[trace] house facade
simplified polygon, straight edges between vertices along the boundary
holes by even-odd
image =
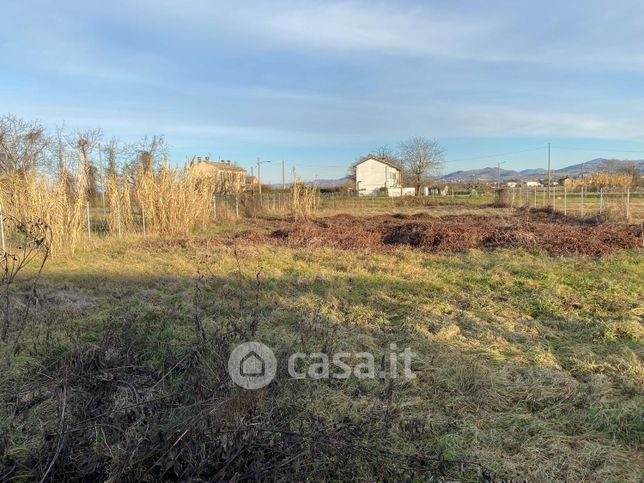
[[[387,161],[371,157],[355,164],[355,189],[360,196],[366,196],[377,195],[381,189],[389,190],[393,188],[400,188],[402,178],[400,169],[393,164]]]
[[[238,193],[246,189],[246,170],[236,165],[230,161],[222,161],[214,162],[207,158],[193,158],[190,163],[190,168],[196,175],[207,179],[214,184],[214,191],[218,193]]]

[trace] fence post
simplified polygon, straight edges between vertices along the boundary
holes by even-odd
[[[546,189],[547,188],[543,187],[543,191],[542,202],[543,206],[545,207],[547,203],[546,202]]]
[[[553,212],[556,212],[556,186],[555,186],[551,188],[553,193],[553,197],[552,201],[553,205]]]
[[[567,187],[564,183],[564,216],[567,216]]]
[[[0,232],[2,247],[3,254],[6,253],[5,239],[4,226],[4,220],[3,209],[1,205],[0,207]]]
[[[603,188],[600,188],[600,202],[599,213],[602,214],[604,209],[604,201],[603,192]]]
[[[627,222],[630,221],[630,188],[627,188],[626,195],[626,218]],[[3,239],[3,244],[4,242],[4,237]]]
[[[584,215],[584,186],[582,186],[581,189],[581,203],[580,214],[583,219]]]
[[[236,195],[235,200],[235,204],[236,218],[239,218],[239,195]]]
[[[534,193],[534,208],[538,207],[537,206],[537,186],[535,186]]]
[[[145,211],[143,207],[141,208],[142,214],[142,219],[143,235],[146,236],[146,226]]]
[[[217,216],[217,207],[216,194],[213,194],[213,211],[214,217],[216,220]]]
[[[86,203],[86,207],[87,225],[88,235],[88,239],[91,239],[91,227],[90,216],[89,201],[87,201]]]

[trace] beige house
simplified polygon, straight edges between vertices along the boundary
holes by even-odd
[[[229,160],[214,162],[207,158],[194,157],[190,162],[190,169],[199,176],[206,178],[214,184],[216,193],[238,193],[242,191],[246,188],[246,170],[236,165]]]
[[[356,190],[360,196],[368,196],[376,194],[382,189],[401,188],[401,169],[390,162],[372,157],[370,157],[359,162],[354,165],[355,173]]]

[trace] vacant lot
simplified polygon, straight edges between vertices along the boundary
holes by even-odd
[[[441,477],[464,481],[506,478],[572,481],[641,481],[644,437],[643,356],[644,276],[641,227],[566,221],[548,214],[481,209],[435,219],[430,211],[401,216],[351,217],[344,215],[294,223],[279,219],[256,219],[187,238],[142,238],[99,240],[73,257],[57,257],[48,263],[20,342],[1,345],[1,479],[176,480],[308,479],[423,480]],[[413,349],[415,379],[292,380],[284,364],[292,352],[372,352],[379,366],[392,344]],[[233,385],[225,369],[231,348],[246,340],[259,340],[272,347],[279,361],[276,379],[264,389],[249,391]],[[14,310],[19,311],[29,284],[23,279],[12,294]]]

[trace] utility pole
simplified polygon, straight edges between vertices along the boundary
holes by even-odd
[[[551,146],[549,142],[548,145],[548,161],[547,176],[548,182],[548,205],[550,202],[551,182]]]
[[[500,189],[500,168],[501,164],[499,161],[497,164],[497,190]]]
[[[258,156],[257,161],[257,171],[258,183],[258,187],[260,199],[261,200],[262,189],[261,184],[260,158]]]
[[[282,190],[285,190],[285,167],[284,160],[281,161],[282,175]]]
[[[262,188],[261,181],[261,164],[264,163],[268,163],[271,161],[267,160],[261,161],[259,157],[257,159],[257,169],[258,187],[260,198],[261,201]]]

